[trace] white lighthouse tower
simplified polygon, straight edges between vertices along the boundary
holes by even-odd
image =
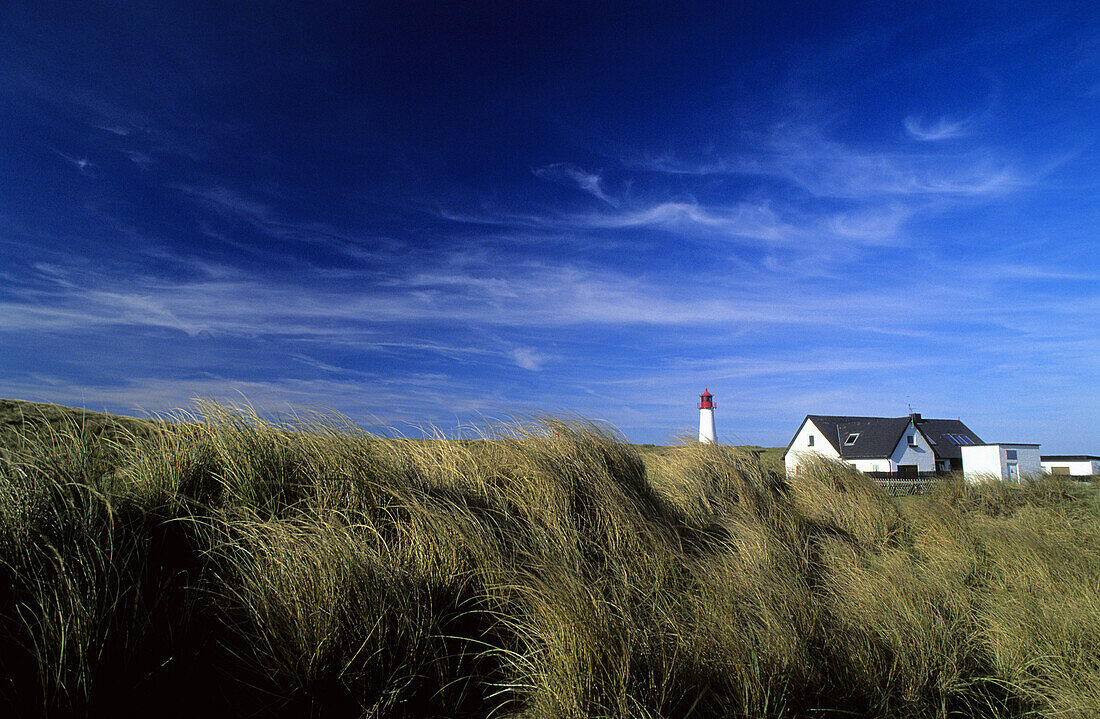
[[[700,401],[698,405],[700,412],[699,437],[699,441],[703,443],[714,443],[716,439],[714,412],[715,405],[713,401],[713,397],[706,388],[700,396]]]

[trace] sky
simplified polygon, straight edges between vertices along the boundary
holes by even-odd
[[[608,422],[635,442],[669,443],[698,432],[698,394],[712,391],[721,442],[786,446],[806,413],[960,418],[986,442],[1041,442],[1043,453],[1100,453],[1100,8],[1092,3],[891,3],[245,2],[13,2],[0,5],[0,395],[138,415],[189,407],[196,398],[249,403],[265,412],[330,410],[381,431],[455,431],[533,412],[567,413]]]

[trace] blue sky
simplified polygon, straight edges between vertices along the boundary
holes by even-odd
[[[322,3],[16,3],[0,7],[0,395],[134,413],[186,407],[194,397],[245,398],[264,410],[334,408],[366,424],[410,431],[429,423],[444,429],[530,410],[568,412],[609,421],[636,442],[666,442],[697,430],[696,396],[707,386],[715,395],[720,440],[784,446],[806,413],[900,416],[911,406],[927,416],[961,418],[987,441],[1042,442],[1044,451],[1100,453],[1100,242],[1100,13],[1093,3],[1025,4],[815,4],[479,3],[378,2],[356,9]]]

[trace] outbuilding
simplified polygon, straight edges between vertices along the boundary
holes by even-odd
[[[991,477],[1006,481],[1019,482],[1022,477],[1039,475],[1042,471],[1039,444],[1019,443],[996,443],[965,446],[961,448],[965,476],[968,481],[975,482]]]
[[[1086,455],[1042,455],[1041,460],[1042,469],[1050,474],[1076,476],[1093,476],[1100,475],[1100,456]]]

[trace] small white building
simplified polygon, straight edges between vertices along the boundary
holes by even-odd
[[[1057,475],[1082,476],[1091,476],[1100,475],[1100,456],[1086,455],[1042,455],[1041,462],[1043,471]]]
[[[787,474],[793,475],[802,459],[814,454],[844,461],[863,472],[882,472],[914,477],[924,473],[956,471],[963,467],[961,451],[962,446],[982,443],[979,437],[958,420],[924,419],[918,412],[898,418],[807,415],[789,444],[784,457]]]
[[[967,481],[975,482],[991,476],[1006,481],[1019,482],[1023,476],[1034,476],[1040,474],[1042,470],[1040,458],[1039,444],[1015,443],[998,443],[967,446],[962,447],[962,455]]]

